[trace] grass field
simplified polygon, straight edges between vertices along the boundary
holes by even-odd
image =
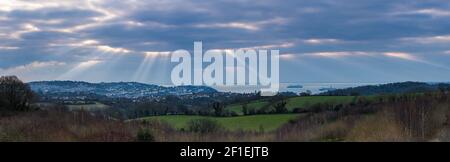
[[[344,104],[352,102],[355,98],[354,96],[303,96],[301,97],[295,97],[287,99],[287,103],[286,108],[291,111],[296,108],[303,108],[316,104],[321,103],[340,104]],[[268,104],[269,102],[262,100],[256,100],[258,101],[254,101],[247,104],[248,109],[256,109],[256,110],[261,108]],[[241,115],[243,114],[242,111],[242,104],[235,104],[227,106],[228,111],[229,110],[235,112]]]
[[[109,108],[109,106],[98,102],[95,102],[95,104],[88,104],[72,105],[65,105],[71,110],[78,110],[85,109],[83,110],[93,111],[98,110],[105,109]]]
[[[278,128],[285,123],[292,119],[296,118],[299,114],[274,114],[270,115],[255,115],[249,116],[227,117],[209,117],[201,116],[179,115],[157,116],[141,118],[145,120],[150,120],[154,119],[163,121],[167,122],[173,126],[178,129],[186,128],[189,121],[194,119],[209,118],[217,121],[223,126],[227,129],[232,131],[235,130],[249,130],[258,131],[262,128],[265,131],[272,131]]]
[[[261,108],[269,103],[270,102],[264,101],[254,101],[247,104],[248,109],[256,109],[256,110]],[[243,115],[242,108],[242,104],[234,104],[229,106],[228,105],[227,109],[234,112],[238,113],[239,115]]]
[[[339,104],[346,104],[351,102],[356,98],[353,96],[306,96],[304,97],[298,97],[290,98],[287,100],[287,104],[286,107],[288,110],[292,110],[296,108],[302,108],[316,104],[320,103]]]

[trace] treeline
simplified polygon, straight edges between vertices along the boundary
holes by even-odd
[[[356,96],[361,95],[365,96],[372,95],[397,94],[408,93],[420,93],[437,91],[441,89],[446,89],[450,88],[450,84],[442,83],[433,84],[429,83],[415,82],[405,82],[401,83],[393,83],[378,85],[372,85],[356,87],[351,88],[339,89],[321,93],[318,95],[339,96]]]
[[[112,103],[108,104],[113,107],[105,111],[105,112],[115,117],[129,119],[133,119],[142,117],[166,115],[191,115],[214,116],[235,116],[239,115],[224,108],[232,103],[248,101],[260,99],[261,97],[258,93],[250,94],[239,94],[217,93],[212,96],[198,97],[193,98],[184,96],[176,96],[172,95],[166,96],[157,100],[153,99],[142,100],[138,102],[134,102],[126,99],[120,101],[116,100]],[[101,102],[107,104],[109,102]]]

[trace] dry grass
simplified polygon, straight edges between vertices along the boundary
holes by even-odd
[[[339,111],[330,111],[314,113],[297,119],[285,125],[277,131],[276,138],[277,141],[341,141],[364,142],[371,142],[394,141],[400,142],[415,141],[450,141],[450,113],[449,100],[440,100],[435,98],[445,98],[441,96],[425,95],[413,98],[409,100],[402,98],[402,100],[396,102],[380,103],[362,107],[357,106],[351,106]]]
[[[16,116],[4,117],[0,118],[0,140],[3,141],[127,141],[134,140],[135,136],[132,132],[129,126],[120,121],[116,121],[93,116],[86,112],[78,112],[74,113],[62,111],[40,111],[36,112],[30,112],[21,114]]]
[[[303,117],[299,117],[298,119],[287,124],[280,128],[277,132],[276,140],[279,141],[341,141],[351,124],[346,120],[337,120],[337,113],[321,113],[319,114],[311,114]]]
[[[391,115],[385,112],[380,112],[373,115],[369,115],[361,118],[349,132],[346,138],[347,141],[364,142],[371,142],[392,141],[403,141],[408,140],[404,134],[400,126],[395,121],[391,116]]]
[[[74,112],[64,111],[40,111],[23,113],[18,115],[0,118],[0,141],[16,141],[20,142],[33,141],[33,142],[46,141],[55,142],[64,141],[111,142],[116,142],[139,141],[137,137],[139,130],[148,130],[154,138],[154,141],[169,142],[181,142],[185,141],[202,142],[251,141],[257,142],[266,141],[272,141],[274,134],[254,131],[232,131],[234,132],[225,131],[214,133],[203,134],[185,131],[178,131],[172,127],[167,123],[159,121],[130,121],[132,122],[121,121],[99,116],[95,116],[87,112],[81,111]]]

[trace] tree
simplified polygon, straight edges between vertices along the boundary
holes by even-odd
[[[249,113],[247,103],[244,103],[242,106],[242,111],[244,115],[248,115]]]
[[[287,107],[286,109],[286,103],[287,105],[286,101],[283,100],[277,103],[273,106],[275,108],[275,112],[278,113],[287,113],[288,111]]]
[[[13,111],[28,111],[30,108],[30,104],[34,96],[33,93],[28,85],[24,83],[15,76],[4,76],[0,77],[0,110]]]
[[[311,96],[312,92],[309,90],[305,91],[307,92],[302,92],[298,95],[303,96]]]
[[[215,115],[216,116],[223,116],[224,114],[224,108],[219,102],[215,102],[214,104],[213,102],[213,107]]]

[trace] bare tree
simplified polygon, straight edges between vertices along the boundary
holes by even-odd
[[[0,77],[0,109],[2,110],[13,111],[25,111],[29,110],[30,106],[30,103],[33,98],[33,93],[28,85],[24,83],[15,76],[4,76]]]

